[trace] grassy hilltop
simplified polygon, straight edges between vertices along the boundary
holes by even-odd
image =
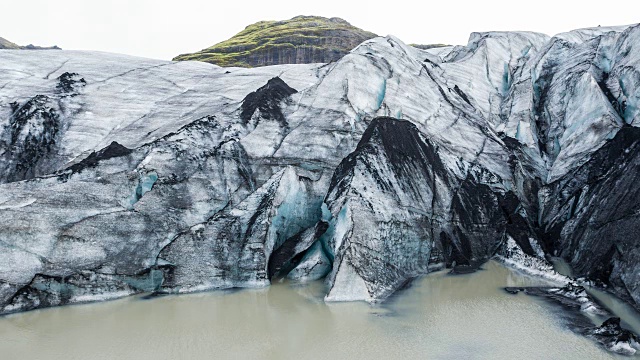
[[[339,18],[327,18],[315,16],[298,16],[289,20],[281,21],[261,21],[248,26],[242,31],[231,38],[198,52],[180,55],[174,58],[175,61],[195,60],[207,62],[227,67],[231,66],[252,67],[282,64],[315,63],[324,63],[337,60],[365,40],[376,37],[376,34],[360,29]]]

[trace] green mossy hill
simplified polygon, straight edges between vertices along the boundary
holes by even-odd
[[[5,39],[1,37],[0,38],[0,49],[20,49],[20,46]]]
[[[248,26],[242,31],[231,38],[199,52],[177,56],[172,60],[179,61],[196,60],[215,64],[226,67],[234,66],[243,67],[252,67],[282,64],[325,63],[338,60],[359,44],[378,35],[363,30],[353,26],[343,19],[312,16],[298,16],[289,20],[281,21],[262,21]]]
[[[414,47],[419,49],[426,50],[434,48],[445,47],[449,46],[451,45],[443,44],[425,44],[427,45],[421,44],[410,44],[410,46]]]

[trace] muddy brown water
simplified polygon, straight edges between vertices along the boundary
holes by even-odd
[[[592,341],[571,331],[553,306],[541,299],[523,294],[511,295],[502,290],[506,286],[534,286],[549,285],[545,280],[528,277],[491,260],[479,272],[463,275],[449,275],[444,271],[429,274],[381,305],[371,305],[359,302],[343,303],[326,303],[322,300],[326,289],[321,281],[308,284],[277,283],[267,288],[230,291],[216,291],[186,295],[157,297],[150,300],[134,297],[108,302],[52,308],[0,317],[0,359],[225,359],[586,359],[605,359],[616,358]]]

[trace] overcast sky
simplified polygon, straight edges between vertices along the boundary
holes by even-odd
[[[577,28],[601,25],[624,25],[640,22],[638,0],[580,1],[548,0],[479,0],[475,1],[447,0],[430,1],[410,0],[363,1],[358,3],[346,0],[266,0],[262,1],[240,0],[173,0],[0,0],[0,36],[19,44],[57,45],[65,49],[98,50],[162,59],[169,59],[178,54],[200,50],[232,36],[251,23],[261,20],[283,20],[298,15],[316,15],[343,18],[354,25],[381,35],[393,34],[407,43],[433,43],[466,44],[469,34],[474,31],[503,30],[527,30],[553,34]]]

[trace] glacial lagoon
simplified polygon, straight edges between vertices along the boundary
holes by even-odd
[[[324,303],[325,290],[323,282],[304,284],[278,282],[267,288],[204,292],[195,294],[147,298],[141,296],[106,302],[45,309],[0,317],[0,359],[137,359],[414,359],[601,359],[622,358],[606,351],[594,342],[571,331],[562,310],[544,299],[522,294],[512,295],[504,291],[503,287],[538,286],[549,285],[542,279],[529,277],[490,260],[479,272],[463,275],[451,275],[445,270],[433,273],[418,280],[383,304],[371,305],[362,302],[340,303]]]

